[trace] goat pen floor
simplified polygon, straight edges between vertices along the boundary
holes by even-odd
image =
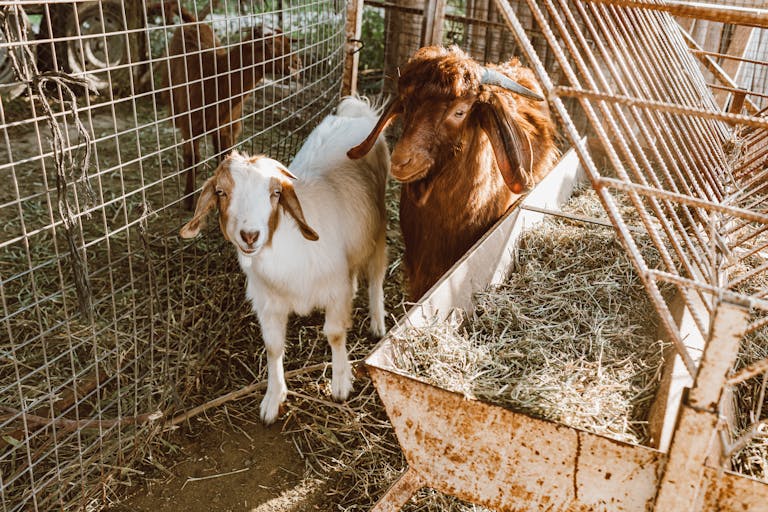
[[[161,471],[136,490],[134,496],[122,504],[110,509],[121,512],[144,512],[182,511],[194,512],[225,511],[273,512],[282,511],[325,510],[321,505],[322,494],[319,482],[304,477],[304,464],[290,440],[281,433],[280,425],[265,427],[257,422],[241,419],[222,426],[207,425],[196,432],[187,431],[176,438],[179,450],[172,460],[166,474]]]

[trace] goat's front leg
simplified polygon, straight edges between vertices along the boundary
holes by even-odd
[[[222,127],[213,135],[214,149],[217,155],[219,161],[222,161],[229,152],[235,145],[242,129],[240,121],[233,121],[233,122]]]
[[[332,396],[336,401],[343,401],[347,399],[353,387],[352,383],[353,379],[351,366],[348,360],[346,348],[346,333],[351,324],[352,294],[351,282],[349,289],[344,292],[344,296],[339,298],[326,308],[324,331],[332,350],[332,380],[331,384]]]
[[[275,421],[279,413],[279,409],[287,394],[287,387],[284,376],[283,363],[286,327],[288,316],[286,311],[257,311],[266,350],[268,369],[268,383],[266,392],[260,407],[260,414],[262,421],[266,424],[270,424]]]

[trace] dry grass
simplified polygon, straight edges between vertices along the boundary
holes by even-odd
[[[734,430],[731,434],[735,438],[742,436],[753,430],[754,425],[768,421],[768,402],[765,397],[765,387],[768,380],[768,375],[761,374],[735,386],[732,390],[736,414]],[[734,470],[751,477],[768,481],[768,425],[759,425],[756,430],[756,435],[741,449],[732,454],[730,462]],[[768,358],[768,327],[764,327],[745,336],[742,340],[735,369],[738,370],[748,365]],[[761,273],[741,283],[736,291],[746,294],[759,296],[762,290],[768,289],[768,274]],[[731,280],[764,264],[765,260],[760,255],[753,255],[741,261],[732,271]],[[766,317],[766,311],[753,311],[750,317],[750,322],[756,322]]]
[[[737,413],[735,435],[742,435],[750,430],[754,424],[759,421],[768,422],[768,403],[765,398],[765,387],[768,375],[762,374],[734,387],[734,401]],[[768,426],[764,424],[756,429],[760,434],[749,442],[744,448],[734,453],[730,460],[733,469],[744,475],[763,480],[768,480]],[[742,341],[737,368],[768,358],[768,329],[764,328],[748,336]]]
[[[404,349],[398,363],[401,368],[430,382],[463,394],[629,442],[640,443],[647,441],[645,420],[658,381],[662,360],[662,345],[657,340],[655,312],[640,281],[612,229],[574,224],[568,221],[553,218],[523,236],[515,270],[505,284],[478,294],[474,314],[460,326],[435,325],[425,330],[407,332],[403,338]],[[564,209],[582,215],[591,215],[600,207],[590,190],[577,196]],[[655,252],[647,241],[642,247],[647,262],[658,262]]]

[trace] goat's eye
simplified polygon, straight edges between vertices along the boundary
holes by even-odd
[[[220,197],[225,197],[227,196],[226,192],[222,189],[221,188],[217,188],[215,191],[216,195]]]
[[[272,191],[271,195],[276,198],[280,196],[281,192],[280,190],[276,189]]]
[[[454,114],[454,116],[458,118],[462,118],[465,114],[466,112],[463,110],[457,110]]]

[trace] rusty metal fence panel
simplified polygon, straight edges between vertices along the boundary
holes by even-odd
[[[768,220],[766,190],[768,118],[763,114],[749,115],[726,112],[717,104],[674,16],[674,7],[646,1],[643,8],[628,7],[623,1],[527,0],[527,8],[541,30],[565,75],[555,81],[534,47],[526,42],[523,16],[506,2],[498,2],[547,92],[551,105],[563,120],[567,136],[576,147],[589,178],[643,280],[663,324],[698,393],[722,398],[689,405],[707,408],[717,419],[718,440],[713,442],[709,462],[730,469],[740,451],[764,435],[765,353],[747,347],[764,346],[768,288],[765,281]],[[678,299],[692,318],[694,337],[711,340],[718,327],[714,312],[724,302],[752,310],[746,325],[719,325],[719,329],[735,329],[741,348],[726,343],[719,348],[731,378],[710,371],[724,361],[701,363],[701,346],[693,347],[681,327],[674,303]],[[662,268],[652,268],[636,248],[639,235],[652,241],[663,262]],[[575,113],[585,115],[598,144],[584,146],[572,119]],[[731,387],[755,378],[747,401],[744,392]],[[580,107],[577,112],[564,106],[563,98],[577,98]],[[673,293],[661,293],[663,284],[672,285]],[[619,208],[619,203],[632,204],[631,208]]]
[[[215,256],[228,250],[216,236],[183,245],[175,234],[189,213],[183,208],[189,167],[181,125],[206,109],[237,110],[236,87],[249,91],[242,106],[242,135],[232,144],[251,152],[266,152],[275,158],[288,159],[317,122],[334,107],[340,91],[345,45],[345,3],[337,0],[266,0],[164,3],[77,0],[70,2],[0,1],[0,197],[0,511],[91,510],[110,500],[126,471],[152,449],[152,440],[162,431],[163,417],[183,408],[193,390],[218,375],[205,365],[228,339],[213,339],[198,326],[238,321],[244,308],[233,295],[212,301],[209,287],[227,276],[220,269],[233,267],[235,259]],[[190,79],[173,83],[185,91],[209,87],[203,104],[167,107],[172,38],[183,20],[193,35],[212,27],[217,42],[214,49],[197,36],[187,38],[178,59]],[[230,147],[216,147],[215,126],[234,127],[232,120],[187,127],[200,145],[196,189]],[[279,59],[275,49],[281,29],[290,42]],[[252,327],[244,327],[244,336],[256,336]],[[240,287],[239,281],[219,285]]]

